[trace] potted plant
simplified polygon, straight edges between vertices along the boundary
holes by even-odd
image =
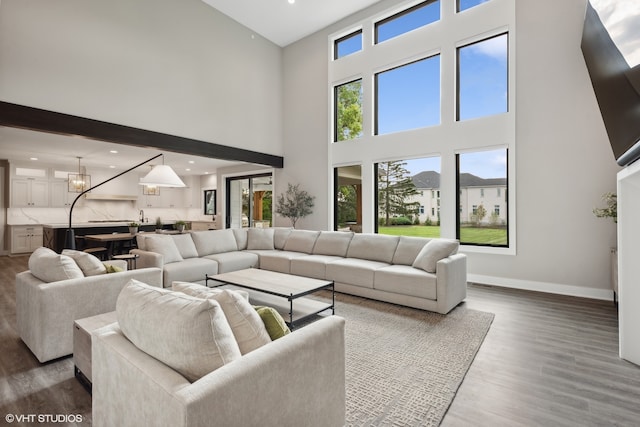
[[[305,191],[299,189],[299,184],[296,185],[288,184],[288,190],[280,195],[277,200],[276,209],[276,213],[290,219],[293,228],[295,228],[296,222],[300,219],[312,213],[312,209],[314,205],[314,197]]]
[[[609,192],[604,194],[601,198],[606,202],[607,206],[604,208],[594,208],[593,211],[596,217],[605,218],[610,217],[617,224],[617,194]]]
[[[129,229],[129,233],[132,235],[134,235],[138,233],[138,229],[140,224],[136,222],[130,222],[128,225]]]
[[[174,227],[179,233],[183,233],[186,226],[186,222],[182,220],[178,220],[174,223]]]
[[[161,218],[159,217],[157,217],[155,223],[155,227],[156,233],[161,233],[163,228],[163,224]]]

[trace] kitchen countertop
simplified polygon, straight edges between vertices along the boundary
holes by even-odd
[[[124,221],[120,222],[94,222],[72,223],[72,228],[88,228],[111,227],[120,227],[122,226],[127,227],[131,221]],[[41,225],[47,228],[68,228],[68,223],[51,223],[49,224],[28,224],[31,225]],[[139,222],[140,226],[155,226],[155,222],[150,222],[140,223]],[[164,225],[173,224],[176,222],[174,221],[168,220],[163,222]]]

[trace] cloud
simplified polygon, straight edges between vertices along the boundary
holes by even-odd
[[[494,37],[468,46],[468,49],[475,54],[486,56],[503,61],[506,60],[507,52],[507,45],[508,39],[506,33],[505,35]]]
[[[632,68],[640,63],[640,1],[636,0],[589,0],[598,14],[608,32],[629,65]]]

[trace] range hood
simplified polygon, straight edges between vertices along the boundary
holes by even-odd
[[[138,196],[132,195],[126,195],[104,194],[97,194],[87,193],[84,197],[88,200],[93,200],[116,201],[136,201]]]

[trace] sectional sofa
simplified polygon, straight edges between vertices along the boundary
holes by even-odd
[[[371,234],[355,234],[351,232],[298,230],[286,228],[249,228],[199,231],[175,235],[138,234],[137,239],[138,248],[130,251],[139,255],[137,264],[139,268],[157,267],[163,270],[163,287],[170,287],[173,281],[182,281],[204,283],[205,276],[248,268],[257,268],[320,279],[333,280],[337,291],[445,314],[466,298],[466,255],[457,253],[458,241],[439,238],[425,238]]]

